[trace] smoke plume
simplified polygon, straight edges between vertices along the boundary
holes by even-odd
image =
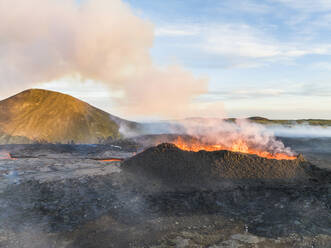
[[[268,126],[267,129],[271,131],[277,136],[284,137],[313,138],[330,138],[331,136],[331,127],[329,126],[325,127],[321,126],[303,125],[284,126],[280,125],[271,125],[273,126]]]
[[[245,119],[238,119],[234,122],[218,118],[192,118],[179,121],[147,124],[146,123],[144,132],[147,134],[159,134],[161,138],[156,143],[169,142],[166,135],[164,138],[161,134],[173,134],[188,135],[200,141],[205,144],[216,145],[220,145],[223,147],[232,147],[241,142],[246,145],[250,149],[261,151],[266,151],[276,155],[278,153],[293,156],[294,152],[283,144],[283,142],[277,139],[272,131],[262,125],[253,123]]]
[[[261,125],[255,124],[243,119],[238,119],[234,122],[225,121],[221,119],[208,119],[204,118],[202,122],[201,122],[196,119],[187,120],[181,123],[185,129],[184,133],[190,135],[199,139],[203,142],[209,144],[219,144],[227,147],[231,147],[239,141],[243,141],[248,148],[263,151],[267,151],[271,153],[281,153],[289,155],[294,155],[290,148],[285,147],[283,143],[275,138],[274,134]]]
[[[127,114],[179,117],[184,113],[189,114],[195,114],[195,105],[193,101],[196,96],[207,92],[208,84],[207,79],[198,79],[190,72],[176,65],[171,65],[161,68],[153,64],[149,51],[153,45],[154,35],[154,27],[150,22],[135,16],[129,6],[120,0],[85,0],[79,2],[75,0],[0,0],[0,82],[3,94],[9,94],[41,83],[77,75],[84,79],[90,79],[107,84],[111,90],[122,90],[123,96],[115,100],[118,108]]]

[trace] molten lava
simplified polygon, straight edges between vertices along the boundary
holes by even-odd
[[[117,158],[108,158],[110,159],[106,159],[98,160],[101,162],[119,162],[123,161],[123,159]]]
[[[249,154],[254,154],[264,158],[282,160],[293,160],[297,158],[296,156],[291,156],[286,154],[280,153],[273,153],[266,151],[262,151],[254,149],[249,148],[247,144],[242,140],[238,140],[231,145],[233,146],[228,147],[223,145],[217,144],[205,144],[201,142],[198,140],[194,140],[192,139],[188,141],[186,141],[180,137],[179,137],[174,141],[172,143],[182,150],[198,152],[198,151],[203,150],[208,151],[227,150],[235,152],[239,152]]]

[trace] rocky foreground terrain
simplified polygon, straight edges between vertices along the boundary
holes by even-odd
[[[292,161],[280,161],[263,159],[258,157],[229,152],[193,153],[181,151],[171,145],[164,144],[136,154],[134,149],[109,145],[49,145],[1,146],[2,153],[9,152],[14,159],[9,159],[3,155],[0,161],[0,247],[56,247],[74,248],[95,247],[230,247],[322,247],[331,247],[331,222],[330,171],[315,167],[303,158]],[[123,162],[102,161],[111,158],[122,158]]]

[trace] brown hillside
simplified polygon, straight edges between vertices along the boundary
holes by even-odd
[[[126,122],[86,103],[68,95],[51,91],[36,89],[29,89],[0,102],[0,143],[26,143],[38,141],[67,143],[73,141],[77,143],[94,143],[101,139],[110,137],[115,138],[120,138],[118,122]]]

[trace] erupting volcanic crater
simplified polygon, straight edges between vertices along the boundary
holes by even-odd
[[[239,152],[247,154],[254,154],[264,158],[282,160],[294,160],[298,157],[283,153],[275,153],[252,148],[250,148],[244,140],[240,139],[236,140],[231,146],[227,146],[220,144],[210,144],[204,143],[196,139],[192,139],[188,141],[178,136],[178,138],[172,142],[175,145],[182,150],[188,151],[192,151],[197,152],[202,150],[209,151],[213,151],[226,150],[234,152]]]
[[[175,144],[164,143],[154,147],[152,147],[139,154],[124,161],[121,167],[125,171],[130,172],[139,177],[157,178],[164,182],[171,184],[197,184],[223,181],[228,179],[232,181],[240,180],[261,181],[276,181],[295,182],[308,180],[311,176],[309,173],[310,164],[300,155],[294,159],[285,159],[279,160],[266,158],[252,154],[247,154],[225,150],[210,151],[202,150],[197,152],[179,149]]]

